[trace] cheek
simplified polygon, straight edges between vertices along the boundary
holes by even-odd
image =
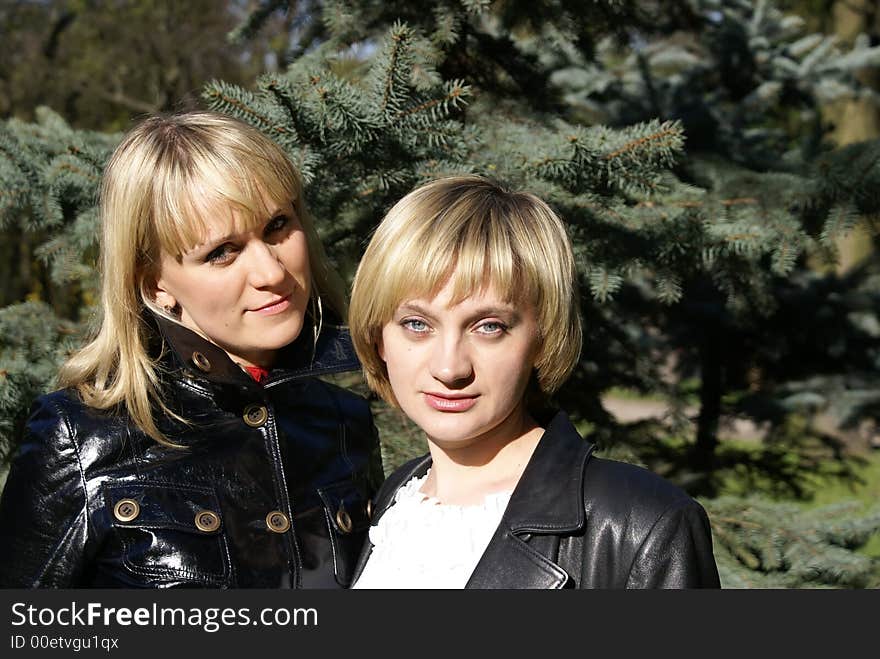
[[[228,309],[231,301],[237,297],[237,290],[232,282],[223,282],[215,279],[204,281],[199,284],[192,286],[189,292],[189,299],[194,306],[208,312],[212,312],[224,309]]]
[[[393,387],[404,386],[415,381],[419,375],[421,364],[418,350],[409,343],[397,335],[392,328],[391,331],[385,331],[377,344],[377,352],[380,358],[384,361],[389,380]]]
[[[306,238],[304,232],[299,231],[293,235],[284,243],[283,256],[284,265],[288,272],[296,278],[302,280],[308,280],[310,276],[310,263]]]
[[[495,380],[502,389],[514,391],[524,390],[534,368],[537,352],[533,346],[523,346],[520,350],[509,350],[506,354],[496,355],[494,359],[488,360],[484,363],[484,368],[489,377]]]
[[[229,317],[239,305],[241,296],[241,288],[235,277],[222,276],[222,274],[209,277],[190,277],[178,287],[179,293],[176,297],[182,308],[197,323],[204,323],[221,321],[225,327],[231,321]]]

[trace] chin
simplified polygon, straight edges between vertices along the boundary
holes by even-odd
[[[461,435],[446,437],[434,435],[426,433],[431,443],[445,451],[452,451],[464,449],[469,447],[476,443],[479,439],[479,435],[462,437]]]
[[[451,418],[444,420],[428,420],[424,423],[420,423],[418,419],[413,419],[431,441],[442,448],[447,449],[463,448],[473,443],[491,429],[482,425],[478,425],[461,418],[454,418],[453,414],[448,414]]]
[[[298,314],[284,323],[260,333],[258,337],[264,343],[266,349],[278,349],[282,348],[296,340],[300,335],[304,327],[303,316]]]

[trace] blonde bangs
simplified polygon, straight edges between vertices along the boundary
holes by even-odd
[[[159,172],[165,172],[154,184],[152,205],[153,213],[152,222],[160,248],[177,258],[197,245],[204,243],[217,219],[229,219],[228,232],[243,233],[255,229],[272,211],[268,204],[282,206],[292,201],[296,208],[300,195],[299,181],[286,159],[275,157],[269,152],[267,159],[254,158],[252,153],[243,153],[232,148],[211,152],[202,151],[190,156],[185,170],[180,167],[158,167]],[[229,175],[233,171],[240,175]],[[238,211],[234,216],[232,209]]]
[[[537,264],[522,257],[523,247],[510,233],[508,220],[495,209],[488,209],[484,222],[474,221],[472,209],[466,204],[454,204],[433,218],[408,214],[405,209],[387,225],[390,230],[376,236],[378,243],[373,251],[389,254],[382,262],[383,271],[377,275],[383,282],[383,294],[373,312],[373,320],[385,323],[403,301],[415,298],[433,298],[447,283],[452,282],[452,305],[492,286],[505,302],[523,301],[534,304],[535,281],[538,276]]]

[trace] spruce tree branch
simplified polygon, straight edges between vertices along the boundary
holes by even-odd
[[[401,46],[401,34],[395,33],[392,37],[394,44],[390,56],[390,64],[388,67],[389,74],[385,82],[383,98],[381,107],[384,114],[387,107],[393,83],[393,72],[396,68]]]
[[[751,241],[753,242],[762,240],[763,236],[759,234],[751,233],[739,233],[741,234],[736,234],[725,236],[724,239],[725,242],[732,242]]]
[[[717,521],[721,522],[725,522],[732,525],[741,526],[746,526],[754,528],[764,528],[761,524],[744,520],[738,518],[719,516],[715,515],[710,518],[713,522]],[[715,526],[714,522],[712,526]]]
[[[120,91],[110,92],[106,90],[97,89],[93,90],[99,97],[116,104],[142,113],[153,114],[160,110],[159,106],[128,96]]]
[[[207,98],[212,98],[235,107],[243,113],[248,115],[265,125],[272,126],[272,129],[278,133],[295,136],[294,132],[277,123],[273,123],[271,119],[259,113],[251,107],[236,99],[222,94],[218,91],[211,89],[207,95]]]
[[[779,527],[773,524],[772,528],[786,540],[792,543],[800,543],[804,545],[804,549],[816,557],[820,556],[820,551],[810,544],[803,542],[803,536],[784,527]],[[719,517],[710,517],[710,524],[716,532],[723,527],[714,523],[714,520],[726,521],[731,524],[743,527],[748,526],[757,529],[766,529],[772,527],[758,522],[748,522],[742,519]],[[748,512],[747,510],[742,512]]]
[[[698,201],[686,201],[663,203],[648,200],[636,203],[636,207],[659,208],[669,207],[682,208],[701,208],[707,206],[706,202]],[[718,201],[720,204],[728,207],[740,205],[756,205],[761,202],[756,198],[732,198]]]
[[[58,168],[58,169],[82,176],[92,181],[96,182],[100,181],[100,176],[96,176],[80,168],[75,167],[69,163],[62,163]]]
[[[461,88],[456,86],[450,93],[441,98],[430,100],[407,110],[403,110],[397,113],[396,117],[400,118],[417,114],[442,104],[459,98],[462,96],[462,92]]]
[[[16,200],[20,200],[26,198],[26,194],[20,191],[14,190],[4,190],[0,189],[0,202],[5,198]],[[15,203],[15,201],[12,202]]]
[[[636,150],[648,143],[656,141],[660,147],[668,143],[672,143],[674,137],[678,136],[681,131],[673,127],[636,139],[625,144],[618,149],[604,156],[607,161],[618,157],[630,151]]]

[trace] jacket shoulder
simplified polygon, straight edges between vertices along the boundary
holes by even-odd
[[[87,410],[74,390],[64,389],[38,396],[32,403],[18,453],[29,451],[32,444],[53,445],[57,448],[62,448],[66,445],[75,442],[78,434],[76,426],[78,421]]]
[[[88,442],[91,455],[95,448],[101,448],[100,454],[118,449],[123,439],[127,436],[128,416],[123,412],[103,411],[90,407],[83,402],[74,389],[62,389],[37,397],[32,405],[26,427],[26,439],[54,442],[68,441],[76,445]]]
[[[0,535],[6,539],[0,545],[0,587],[70,586],[81,569],[79,548],[85,545],[87,536],[85,468],[75,420],[85,406],[69,391],[59,391],[36,398],[0,499]]]
[[[670,508],[680,506],[699,505],[688,493],[664,478],[644,468],[631,464],[592,456],[586,465],[584,484],[585,501],[588,508],[600,505],[625,511],[640,510],[649,515],[661,515]]]
[[[719,579],[712,549],[711,527],[705,509],[682,489],[649,470],[630,464],[594,457],[587,464],[584,483],[584,501],[591,537],[598,538],[610,527],[616,530],[611,535],[622,542],[613,553],[617,567],[604,571],[626,579],[614,585],[629,588],[668,588],[719,587]]]

